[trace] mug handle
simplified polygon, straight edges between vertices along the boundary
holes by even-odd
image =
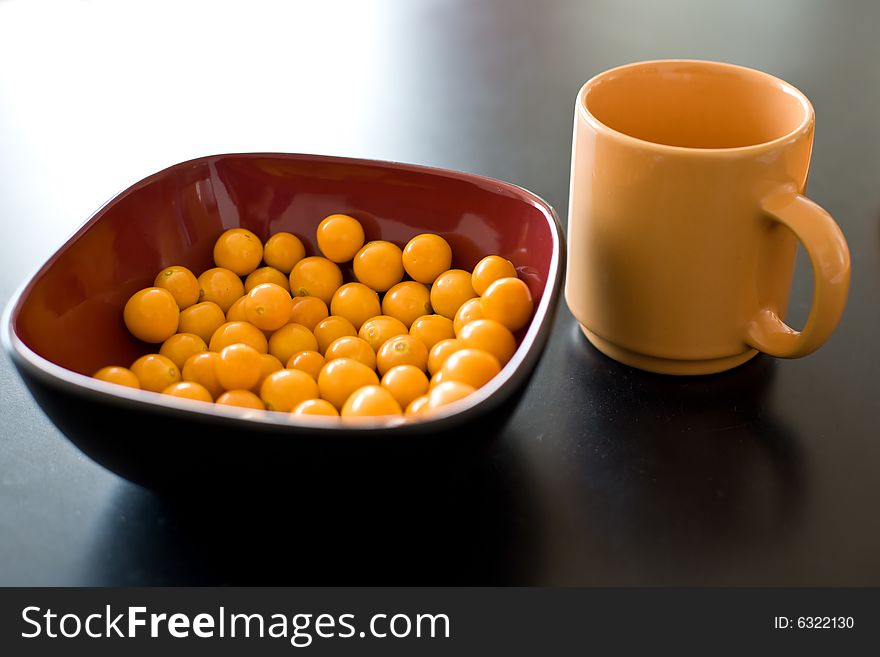
[[[765,215],[787,227],[800,241],[808,254],[813,270],[813,287],[812,306],[803,330],[797,331],[788,326],[772,309],[761,309],[747,327],[746,341],[749,346],[772,356],[783,358],[795,358],[807,355],[820,347],[832,333],[842,315],[847,297],[851,273],[850,256],[846,241],[839,227],[828,212],[804,196],[792,191],[785,191],[766,198],[762,204]]]

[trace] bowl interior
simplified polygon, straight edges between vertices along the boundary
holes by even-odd
[[[306,155],[274,154],[238,154],[206,157],[172,166],[139,182],[107,203],[54,255],[27,286],[12,314],[12,329],[26,347],[52,363],[87,376],[109,364],[128,365],[139,356],[157,349],[132,338],[122,322],[122,309],[130,294],[151,284],[157,272],[168,265],[185,265],[197,274],[212,266],[213,241],[227,228],[242,226],[264,239],[274,232],[289,231],[301,238],[310,254],[319,254],[314,238],[316,226],[326,215],[339,212],[353,215],[363,224],[367,239],[385,239],[401,245],[420,232],[436,232],[448,239],[454,251],[453,266],[470,270],[483,255],[498,254],[511,260],[531,290],[537,306],[541,298],[552,293],[555,249],[559,249],[552,210],[535,196],[515,186],[477,176],[408,165]]]

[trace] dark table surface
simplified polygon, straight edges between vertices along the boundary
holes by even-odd
[[[609,67],[642,59],[687,57],[729,61],[775,73],[806,92],[818,113],[809,195],[836,216],[853,250],[853,279],[848,308],[838,330],[821,351],[798,361],[755,360],[731,372],[706,378],[667,378],[635,371],[606,359],[584,341],[563,303],[547,351],[518,410],[485,462],[422,490],[379,496],[357,490],[337,509],[303,491],[264,499],[229,485],[236,503],[207,489],[192,499],[162,497],[120,479],[86,459],[46,420],[5,357],[0,362],[0,584],[46,585],[427,583],[646,585],[880,585],[880,233],[880,4],[791,0],[743,2],[428,2],[304,3],[284,9],[258,2],[220,9],[219,4],[69,2],[48,13],[35,3],[0,1],[0,296],[4,300],[98,205],[135,180],[174,162],[209,153],[240,151],[315,152],[406,161],[470,171],[515,182],[545,197],[566,217],[573,100],[582,81]],[[790,321],[802,323],[809,307],[811,274],[801,257],[792,294]]]

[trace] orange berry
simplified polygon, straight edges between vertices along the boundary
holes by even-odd
[[[246,295],[236,300],[229,309],[226,314],[226,322],[239,321],[247,321],[247,315],[244,308],[248,298]]]
[[[130,369],[137,378],[142,389],[154,392],[160,392],[170,385],[180,380],[180,370],[170,359],[159,354],[147,354],[137,359],[132,365]]]
[[[483,314],[486,319],[496,320],[512,331],[516,331],[527,325],[533,312],[533,301],[528,287],[521,279],[509,277],[499,279],[490,284],[481,299]]]
[[[209,403],[213,402],[213,398],[207,389],[198,383],[183,381],[172,384],[164,389],[162,393],[170,396]]]
[[[402,413],[401,407],[389,391],[378,385],[369,385],[360,388],[350,395],[343,406],[341,413],[341,417],[370,417],[375,416],[398,415]]]
[[[162,345],[159,351],[160,354],[169,358],[178,368],[182,368],[186,361],[193,355],[208,350],[204,340],[195,334],[187,333],[177,333],[166,340]]]
[[[339,358],[347,358],[355,360],[362,363],[371,369],[375,369],[376,365],[376,354],[366,341],[356,336],[345,336],[339,338],[329,345],[324,355],[327,361]]]
[[[92,377],[107,382],[125,386],[140,389],[140,384],[137,377],[132,371],[127,368],[118,366],[109,366],[99,369]]]
[[[405,410],[405,415],[411,417],[421,415],[426,410],[429,399],[428,395],[426,394],[411,401],[407,406]]]
[[[290,315],[289,322],[301,324],[313,332],[317,323],[329,316],[327,304],[319,298],[310,296],[300,296],[292,298],[292,307]]]
[[[429,373],[433,375],[438,372],[447,358],[452,354],[465,347],[461,340],[455,339],[444,339],[436,343],[431,349],[429,353],[427,367]]]
[[[305,247],[299,238],[289,232],[279,232],[271,236],[267,241],[264,247],[263,258],[266,264],[286,274],[290,273],[295,264],[305,257]]]
[[[207,343],[218,328],[227,321],[223,310],[214,302],[206,301],[192,305],[180,312],[178,331],[195,334]]]
[[[323,416],[329,416],[338,417],[339,413],[333,405],[323,399],[310,399],[302,402],[291,411],[292,416],[312,415]]]
[[[445,361],[436,375],[439,381],[455,381],[467,384],[477,389],[489,382],[501,369],[498,360],[491,354],[480,349],[465,348],[452,353]]]
[[[198,278],[200,289],[200,301],[215,302],[225,314],[235,301],[244,295],[244,286],[238,275],[228,269],[220,268],[215,268],[204,271]]]
[[[408,329],[417,318],[432,313],[429,290],[425,285],[412,281],[405,281],[397,284],[387,291],[383,298],[382,305],[382,312],[386,315],[393,317],[405,324]]]
[[[292,308],[292,301],[290,295],[283,287],[270,283],[264,283],[253,288],[247,295],[247,300],[244,307],[247,320],[261,330],[274,331],[288,323]]]
[[[179,310],[176,300],[168,290],[156,286],[138,291],[129,299],[124,308],[123,316],[126,327],[137,338],[146,342],[155,343],[163,342],[177,331],[179,320]]]
[[[290,291],[288,275],[273,267],[265,266],[257,269],[250,273],[246,278],[244,284],[245,293],[249,292],[255,287],[259,285],[269,283],[277,285],[285,290]]]
[[[413,365],[398,365],[386,371],[381,380],[381,385],[391,393],[402,408],[406,408],[415,398],[427,394],[429,389],[429,381],[424,371]]]
[[[260,354],[260,375],[258,381],[251,389],[253,391],[258,393],[263,382],[270,374],[284,369],[284,365],[274,356],[270,354]]]
[[[318,345],[314,334],[305,327],[298,324],[286,324],[272,334],[268,342],[268,351],[283,363],[287,363],[296,352],[307,350],[317,350]]]
[[[330,313],[335,316],[341,316],[350,321],[357,330],[368,319],[382,313],[378,295],[373,289],[361,283],[349,283],[339,287],[333,295],[330,304]]]
[[[216,404],[260,410],[265,410],[265,406],[258,396],[249,390],[230,390],[220,395],[216,400]]]
[[[346,358],[339,358],[327,362],[320,372],[317,383],[321,397],[340,409],[351,394],[358,389],[367,385],[379,385],[379,380],[376,372],[365,365],[355,360]]]
[[[456,337],[463,327],[470,322],[482,318],[482,310],[481,301],[477,296],[463,303],[456,313],[453,322],[453,327]]]
[[[475,391],[473,387],[465,383],[454,381],[446,381],[432,388],[428,396],[428,401],[422,412],[430,410],[434,410],[462,399]]]
[[[304,350],[294,353],[288,361],[286,365],[288,369],[296,369],[304,372],[308,374],[317,381],[318,376],[325,363],[325,357],[315,350]]]
[[[378,292],[384,292],[402,280],[404,273],[401,249],[389,241],[376,240],[368,243],[361,248],[354,257],[353,264],[354,275],[358,281]]]
[[[402,254],[402,262],[407,274],[416,281],[430,286],[439,275],[450,268],[452,259],[452,252],[448,242],[437,234],[421,234],[411,239],[404,248]]]
[[[379,373],[383,375],[395,366],[404,365],[412,365],[423,371],[427,364],[428,350],[420,340],[409,335],[400,335],[390,339],[383,344],[378,353],[376,360]]]
[[[317,350],[323,354],[331,343],[340,337],[347,336],[357,336],[357,331],[350,321],[342,317],[336,316],[330,316],[320,321],[315,327],[314,333],[317,343]]]
[[[441,274],[432,285],[430,295],[430,301],[435,313],[439,314],[452,319],[462,304],[476,296],[471,284],[471,273],[458,269],[452,269]]]
[[[269,375],[263,383],[260,389],[260,396],[266,406],[267,410],[288,412],[304,401],[318,397],[318,386],[315,380],[304,372],[294,369],[283,369]]]
[[[290,291],[295,296],[314,296],[320,298],[325,304],[329,304],[335,291],[341,286],[343,281],[342,272],[336,264],[325,258],[313,256],[304,258],[295,264],[290,274]]]
[[[215,352],[202,352],[193,355],[185,362],[182,371],[182,380],[197,383],[204,387],[211,394],[212,398],[216,398],[223,393],[223,388],[218,381],[216,373],[216,365],[219,358],[219,354]]]
[[[365,235],[361,224],[353,217],[343,214],[333,214],[323,219],[318,226],[316,233],[318,247],[323,255],[328,259],[337,263],[351,261],[364,244]]]
[[[180,311],[196,303],[199,299],[199,286],[196,278],[190,270],[181,266],[170,266],[162,270],[155,278],[154,286],[165,289],[172,294]]]
[[[208,347],[210,351],[219,352],[227,346],[238,343],[247,344],[260,353],[268,353],[268,343],[265,335],[257,328],[248,322],[240,321],[223,323],[211,336]]]
[[[517,347],[515,338],[508,328],[495,320],[487,319],[477,319],[465,325],[458,334],[458,339],[465,347],[481,349],[493,355],[503,367],[511,358]]]
[[[249,389],[254,387],[259,379],[261,371],[260,353],[251,346],[241,343],[236,343],[223,348],[220,352],[218,361],[216,363],[216,372],[218,381],[226,390]]]
[[[471,282],[474,290],[478,295],[482,295],[492,282],[501,278],[512,277],[517,277],[516,269],[510,261],[497,255],[490,255],[479,261],[473,270]]]
[[[216,265],[229,270],[240,276],[248,275],[259,266],[263,256],[263,247],[258,237],[251,231],[241,228],[234,228],[226,231],[220,236],[215,244],[213,252],[214,260]]]
[[[404,335],[408,334],[408,328],[399,320],[386,315],[378,315],[365,321],[361,326],[358,332],[358,337],[367,342],[374,352],[378,352],[382,345],[389,339],[397,335]]]
[[[426,315],[419,318],[413,323],[410,329],[410,335],[421,341],[429,351],[440,340],[453,338],[455,337],[453,321],[445,316],[436,315]]]
[[[444,376],[442,373],[442,369],[435,374],[431,376],[429,383],[429,390],[432,390],[436,387],[441,383],[449,381],[448,377]]]

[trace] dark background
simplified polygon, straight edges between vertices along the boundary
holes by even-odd
[[[809,194],[840,222],[853,253],[853,277],[849,305],[838,331],[818,353],[797,361],[756,360],[725,374],[702,378],[667,378],[635,371],[604,358],[583,340],[563,303],[547,352],[518,411],[486,461],[451,475],[326,495],[292,483],[267,496],[231,479],[225,490],[198,490],[190,497],[162,498],[119,479],[82,457],[44,417],[4,356],[0,364],[0,584],[50,585],[424,583],[663,585],[880,585],[880,447],[877,375],[880,334],[880,4],[791,0],[743,2],[476,2],[226,3],[70,2],[51,6],[0,0],[0,300],[4,301],[91,212],[129,183],[175,162],[210,153],[240,151],[314,152],[389,159],[467,170],[515,182],[546,198],[566,218],[574,94],[587,78],[612,66],[643,59],[688,57],[730,61],[776,74],[803,90],[816,106],[817,127]],[[789,320],[799,326],[809,309],[811,271],[800,259]]]

